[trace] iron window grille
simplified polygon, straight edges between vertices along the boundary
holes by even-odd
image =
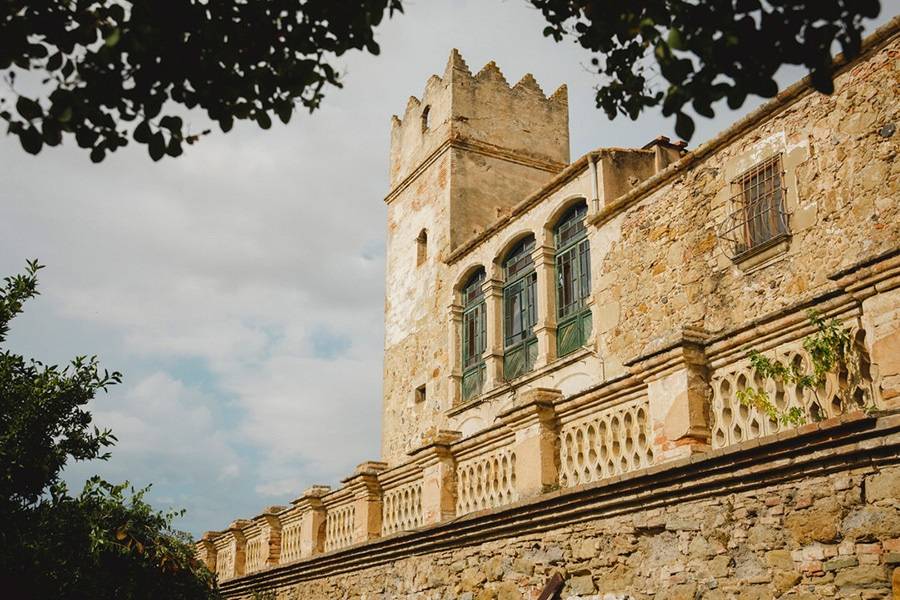
[[[756,165],[732,181],[731,212],[720,226],[719,236],[729,244],[731,258],[736,261],[763,250],[789,237],[788,216],[784,208],[784,177],[781,155],[777,155]]]
[[[485,278],[485,272],[482,268],[469,279],[461,291],[463,307],[462,324],[462,364],[463,372],[461,384],[463,403],[477,396],[481,393],[484,384],[485,366],[483,354],[486,348],[486,320],[485,301],[483,291],[483,285]]]
[[[532,254],[535,247],[535,240],[533,236],[519,243],[509,254],[503,264],[505,278],[507,282],[503,291],[504,333],[504,376],[506,380],[512,380],[532,370],[537,357],[537,340],[533,330],[537,320],[536,275]]]
[[[590,251],[584,219],[587,212],[586,203],[571,208],[561,219],[554,232],[554,239],[556,247],[557,350],[557,356],[564,356],[574,351],[585,344],[590,335],[592,326],[590,309],[587,304],[590,293]]]

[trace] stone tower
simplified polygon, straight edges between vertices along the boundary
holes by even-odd
[[[547,97],[530,73],[511,86],[493,61],[473,75],[457,50],[452,50],[443,77],[431,76],[420,99],[411,96],[402,118],[392,117],[389,190],[386,280],[384,394],[382,455],[389,464],[405,458],[405,453],[421,443],[421,433],[442,425],[444,411],[450,407],[447,373],[450,328],[446,316],[456,282],[447,280],[444,259],[468,240],[483,231],[563,169],[569,162],[568,104],[565,85]]]

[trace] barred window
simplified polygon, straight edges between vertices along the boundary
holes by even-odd
[[[554,236],[556,247],[557,353],[561,357],[570,353],[585,344],[591,332],[591,314],[587,304],[590,293],[590,252],[584,220],[588,206],[584,203],[574,206],[562,216],[555,229]]]
[[[483,356],[486,346],[486,333],[485,302],[483,292],[483,285],[485,278],[485,269],[480,269],[472,275],[464,286],[461,292],[463,306],[462,329],[462,401],[468,401],[481,393],[484,381],[485,365]]]
[[[720,235],[732,244],[732,257],[737,260],[756,251],[761,250],[785,238],[789,234],[787,218],[784,208],[784,198],[783,171],[781,155],[777,155],[756,165],[732,181],[732,201],[733,211],[724,224]]]
[[[503,293],[504,335],[504,375],[507,380],[513,379],[533,369],[534,363],[537,356],[537,342],[533,329],[537,321],[536,276],[532,253],[535,247],[535,237],[529,236],[514,247],[507,256],[503,263],[506,282]]]

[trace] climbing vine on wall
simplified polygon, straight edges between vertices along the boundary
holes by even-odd
[[[840,390],[842,404],[846,406],[853,391],[862,380],[856,353],[850,330],[835,319],[827,320],[815,311],[808,311],[809,322],[816,327],[816,332],[804,339],[802,344],[809,356],[811,363],[809,367],[800,363],[786,364],[780,360],[768,357],[755,349],[749,350],[748,355],[752,369],[764,379],[772,380],[781,385],[794,385],[799,393],[809,389],[821,405],[818,392],[824,387],[827,374],[839,370],[847,373],[847,382]],[[799,426],[806,422],[807,416],[802,408],[795,406],[783,409],[775,404],[764,389],[752,386],[736,391],[736,397],[743,405],[753,407],[773,420],[785,425]]]

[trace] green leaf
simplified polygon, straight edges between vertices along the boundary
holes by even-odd
[[[183,152],[181,142],[179,139],[173,136],[170,139],[168,144],[166,148],[166,152],[169,156],[174,157],[180,156]]]
[[[90,160],[94,163],[99,163],[103,161],[105,157],[106,152],[104,148],[100,146],[97,146],[91,149],[90,156]]]
[[[133,135],[134,140],[140,143],[149,143],[152,133],[148,121],[144,120],[139,123],[135,129]]]
[[[690,141],[695,129],[693,119],[683,112],[678,112],[676,116],[675,131],[677,135],[686,141]]]
[[[20,142],[24,150],[30,154],[37,155],[42,148],[43,144],[41,133],[35,127],[28,127],[19,133]]]
[[[177,116],[163,116],[159,121],[160,126],[167,129],[172,132],[180,132],[183,126],[183,122],[181,118]]]
[[[681,32],[677,29],[672,28],[668,33],[667,42],[669,47],[675,50],[684,50],[685,46],[683,38]]]
[[[153,161],[159,161],[164,155],[166,151],[166,144],[162,133],[158,131],[150,138],[148,150],[150,156]]]
[[[262,129],[267,130],[271,127],[272,124],[271,119],[268,114],[264,111],[259,111],[256,116],[256,120],[259,125]]]
[[[288,124],[291,118],[294,106],[292,102],[288,101],[285,101],[278,106],[277,113],[279,118],[284,124]]]
[[[121,36],[121,29],[118,27],[114,27],[104,38],[104,42],[106,46],[111,48],[115,46],[119,43]]]
[[[46,67],[48,71],[54,71],[60,68],[62,65],[63,56],[61,52],[56,52],[48,59]]]
[[[43,110],[38,102],[24,96],[19,96],[16,105],[17,110],[24,119],[32,120],[43,116]]]

